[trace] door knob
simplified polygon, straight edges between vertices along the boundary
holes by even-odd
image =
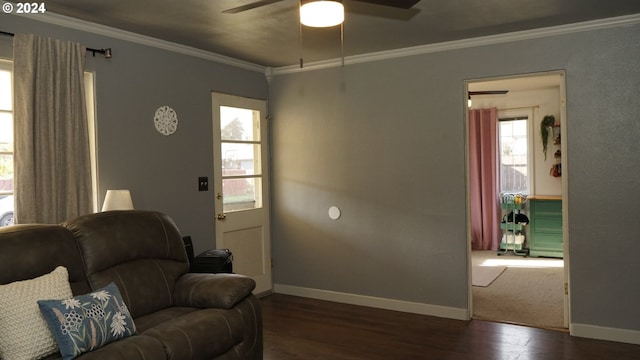
[[[216,197],[218,200],[222,199],[222,195],[219,191],[216,195]]]
[[[224,221],[226,219],[226,215],[224,213],[220,213],[217,215],[217,219],[221,221]]]

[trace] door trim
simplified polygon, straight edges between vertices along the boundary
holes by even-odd
[[[562,131],[561,156],[562,175],[561,179],[563,219],[562,227],[563,235],[563,252],[565,289],[563,315],[564,328],[571,329],[570,306],[571,283],[569,277],[570,257],[569,246],[570,236],[568,222],[569,224],[568,177],[569,177],[567,164],[568,160],[567,141],[566,86],[566,71],[562,70],[544,72],[493,77],[464,80],[464,96],[462,103],[464,113],[465,159],[465,181],[466,189],[465,200],[467,255],[468,293],[468,320],[473,318],[472,260],[470,211],[469,144],[469,131],[468,100],[470,83],[500,80],[520,79],[539,76],[558,75],[562,77],[559,90],[560,102],[560,120]]]

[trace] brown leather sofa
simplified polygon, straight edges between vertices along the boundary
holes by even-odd
[[[30,279],[49,273],[57,266],[66,266],[74,296],[84,294],[114,282],[118,287],[135,323],[137,334],[111,343],[101,348],[81,355],[79,359],[158,360],[165,359],[184,360],[207,359],[262,359],[262,324],[260,303],[252,293],[256,283],[250,278],[233,274],[204,274],[188,273],[189,265],[181,236],[175,224],[168,216],[157,212],[133,210],[105,212],[83,216],[60,225],[18,225],[0,228],[0,284]],[[45,359],[60,359],[59,353]]]

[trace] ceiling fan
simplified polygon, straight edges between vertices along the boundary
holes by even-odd
[[[302,45],[302,25],[319,28],[333,27],[340,24],[342,55],[342,65],[344,66],[343,32],[344,12],[343,0],[298,0],[300,8],[300,42]],[[400,9],[409,10],[421,0],[349,0],[351,1],[385,6]],[[221,13],[234,14],[276,3],[281,2],[286,0],[258,0],[250,3],[225,10]],[[303,68],[303,60],[301,56],[300,61],[300,67]]]
[[[510,91],[506,90],[489,90],[487,91],[468,91],[468,107],[471,108],[472,104],[471,96],[482,95],[503,95],[508,93]]]
[[[507,94],[508,92],[508,90],[491,90],[489,91],[469,91],[468,94],[469,96],[480,95],[500,95]]]
[[[351,0],[355,1],[397,8],[405,9],[409,9],[419,2],[421,0]],[[244,5],[232,8],[222,11],[222,13],[238,13],[260,7],[279,2],[286,0],[259,0]],[[302,1],[303,3],[306,1]]]

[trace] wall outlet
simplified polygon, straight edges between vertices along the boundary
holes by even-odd
[[[198,191],[208,191],[208,177],[199,177],[198,180]]]

